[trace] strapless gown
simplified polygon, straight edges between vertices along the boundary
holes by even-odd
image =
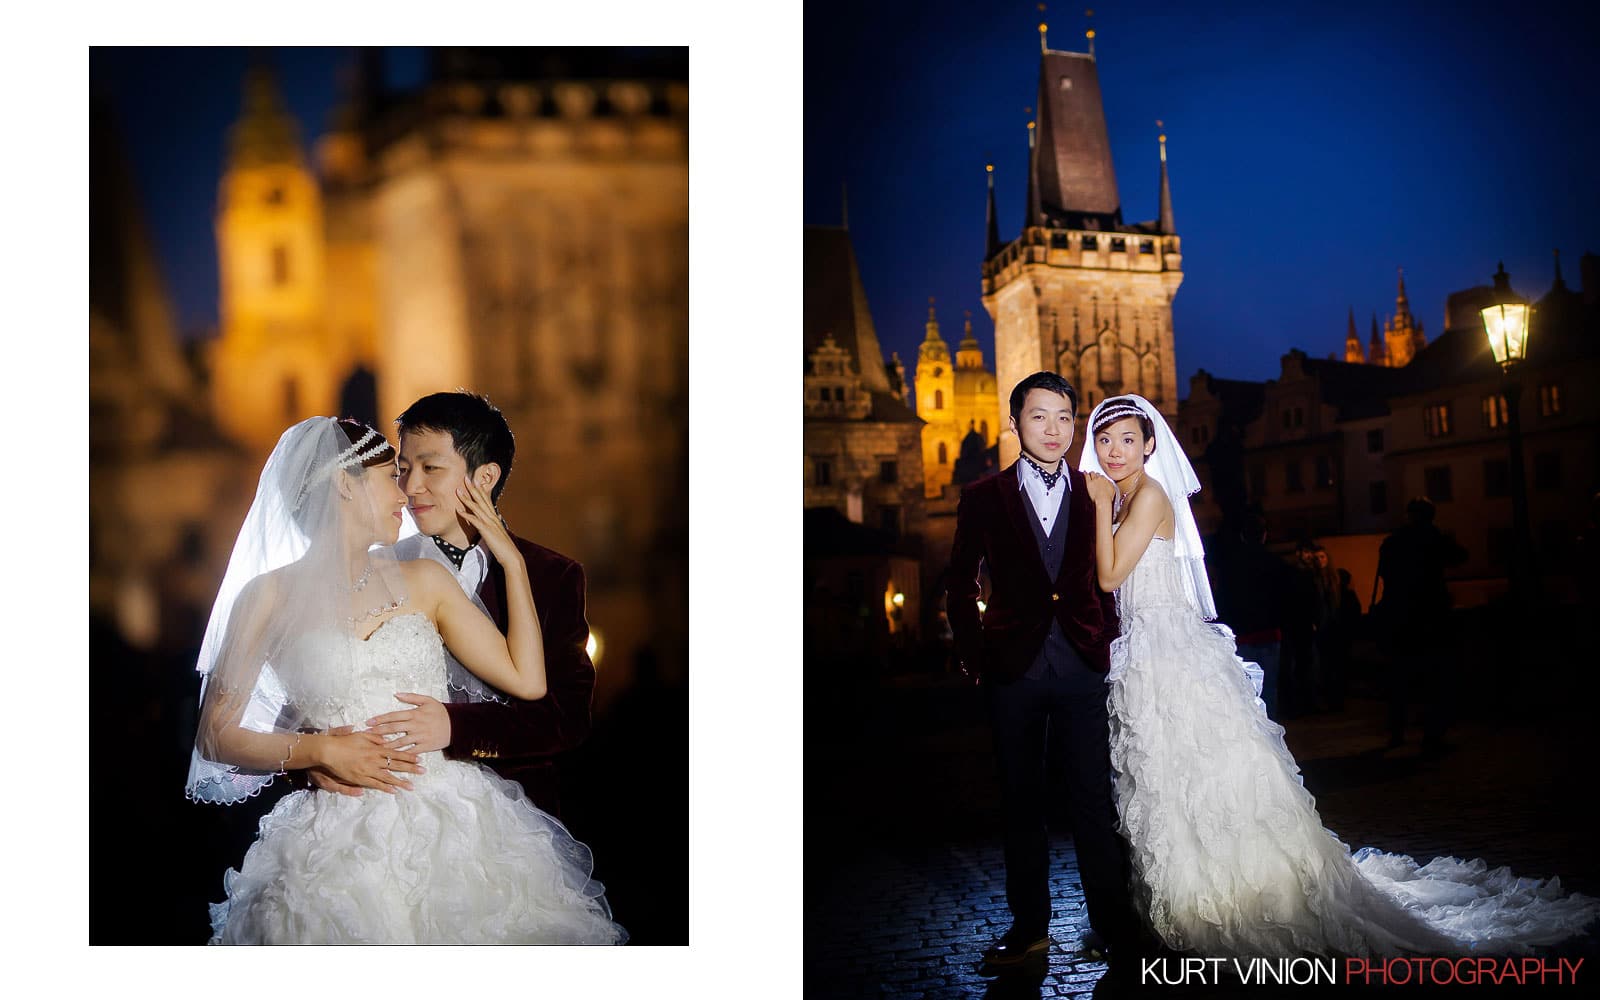
[[[1600,914],[1600,900],[1562,892],[1559,881],[1518,878],[1504,868],[1490,869],[1483,861],[1441,857],[1419,866],[1412,858],[1367,848],[1355,854],[1323,825],[1278,725],[1267,718],[1259,693],[1260,671],[1236,657],[1233,634],[1223,626],[1204,621],[1188,604],[1171,540],[1156,538],[1117,593],[1122,635],[1112,644],[1108,702],[1115,794],[1121,829],[1128,840],[1145,917],[1168,946],[1208,956],[1390,955],[1524,952],[1574,935]]]
[[[360,798],[311,789],[288,794],[265,816],[240,868],[225,873],[226,901],[211,906],[212,943],[241,944],[440,943],[621,944],[627,935],[611,918],[602,885],[591,878],[591,853],[556,819],[534,807],[519,786],[474,763],[446,759],[440,751],[421,755],[426,774],[407,774],[415,789],[391,794],[368,790]],[[427,616],[405,613],[386,621],[355,651],[353,676],[329,676],[327,671],[297,670],[288,692],[317,727],[357,726],[372,716],[406,707],[393,694],[410,690],[447,701],[445,655],[441,637]],[[306,662],[315,663],[316,639],[300,641]]]

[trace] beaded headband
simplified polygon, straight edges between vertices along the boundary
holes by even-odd
[[[1097,433],[1101,429],[1111,423],[1128,416],[1148,417],[1144,410],[1135,403],[1127,402],[1117,402],[1103,408],[1095,415],[1091,433]]]
[[[290,510],[298,510],[312,486],[331,475],[337,469],[348,468],[361,463],[392,446],[374,429],[368,428],[365,434],[336,457],[307,478]],[[364,445],[378,437],[378,443],[362,451]]]

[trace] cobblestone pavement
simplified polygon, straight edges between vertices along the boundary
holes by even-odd
[[[1113,995],[1105,964],[1089,961],[1076,951],[1086,921],[1071,842],[1054,840],[1052,947],[1046,961],[1004,978],[985,978],[978,968],[981,953],[1007,927],[993,763],[979,692],[948,677],[895,683],[832,701],[835,739],[807,756],[805,995],[809,997],[1080,997]],[[1525,876],[1561,876],[1562,887],[1600,895],[1600,876],[1586,814],[1595,791],[1592,730],[1580,725],[1480,719],[1459,721],[1449,732],[1450,752],[1428,759],[1414,745],[1387,750],[1382,703],[1354,697],[1340,713],[1309,716],[1288,723],[1289,740],[1326,826],[1354,849],[1369,845],[1426,859],[1441,854],[1481,858]],[[1558,955],[1589,956],[1586,966],[1600,967],[1594,935],[1560,947]],[[1183,989],[1149,987],[1114,995],[1194,996]],[[808,714],[819,703],[808,696]]]

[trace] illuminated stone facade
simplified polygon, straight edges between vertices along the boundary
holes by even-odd
[[[970,317],[965,321],[964,335],[953,360],[940,332],[934,309],[930,306],[924,341],[920,348],[914,377],[916,410],[925,423],[922,430],[923,466],[927,498],[936,498],[951,481],[964,438],[975,430],[982,438],[985,448],[994,444],[1001,425],[997,421],[998,400],[995,375],[985,368],[980,346],[972,334]]]
[[[1124,224],[1108,143],[1095,60],[1091,54],[1049,50],[1041,55],[1037,129],[1032,130],[1026,215],[1020,236],[1002,245],[992,224],[983,268],[982,299],[996,327],[997,421],[1007,427],[1004,405],[1012,386],[1036,370],[1058,371],[1079,389],[1081,419],[1100,398],[1134,391],[1147,397],[1169,418],[1176,415],[1178,399],[1171,302],[1183,278],[1180,240],[1174,228],[1163,135],[1160,148],[1160,218],[1142,223]],[[1011,463],[1019,452],[1015,437],[1008,429],[1000,435],[1001,466]],[[1070,457],[1075,461],[1085,435],[1079,431]],[[990,188],[990,218],[995,216]]]

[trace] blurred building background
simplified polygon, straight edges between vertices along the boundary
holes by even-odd
[[[215,222],[216,314],[200,332],[180,327],[171,289],[194,276],[159,259],[128,150],[176,137],[125,130],[128,70],[173,73],[170,63],[200,55],[149,50],[95,50],[91,60],[91,350],[90,603],[94,713],[132,697],[140,707],[134,738],[157,738],[175,762],[193,737],[194,652],[262,463],[285,427],[314,414],[359,416],[393,437],[393,418],[419,395],[462,387],[484,393],[507,414],[518,448],[500,507],[514,531],[584,563],[598,672],[595,736],[572,763],[571,824],[613,874],[628,866],[583,819],[606,817],[580,786],[628,756],[607,734],[627,722],[633,738],[678,741],[651,747],[654,793],[680,822],[662,844],[686,843],[686,701],[688,630],[688,58],[686,49],[439,49],[422,54],[420,79],[397,87],[379,49],[324,53],[343,64],[326,122],[302,122],[288,110],[284,90],[304,51],[230,53],[244,87],[231,126],[207,139],[225,154],[215,189],[191,191]],[[617,885],[612,901],[640,944],[686,939],[687,904],[667,887],[686,877],[686,853],[657,859],[649,915],[627,914],[628,886]],[[181,798],[182,767],[139,794]],[[218,898],[222,866],[205,872],[207,898]],[[196,89],[237,81],[192,79]]]

